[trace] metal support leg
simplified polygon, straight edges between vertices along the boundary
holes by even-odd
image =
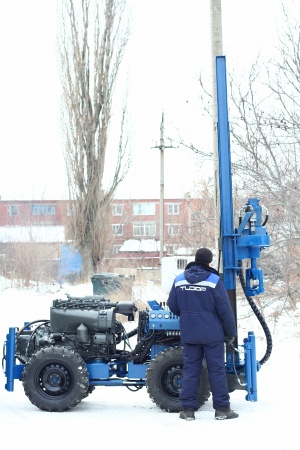
[[[256,360],[256,345],[255,336],[253,332],[248,332],[248,338],[244,338],[245,360],[245,371],[247,390],[246,400],[251,401],[257,401],[257,371],[260,369]]]
[[[6,349],[6,354],[5,373],[7,381],[5,385],[5,389],[10,392],[14,390],[14,374],[15,352],[15,343],[16,329],[14,328],[9,328],[9,334],[7,334]]]

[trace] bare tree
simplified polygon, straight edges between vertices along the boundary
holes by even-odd
[[[300,233],[300,214],[298,206],[300,198],[300,155],[299,151],[300,137],[300,116],[299,112],[300,92],[300,26],[284,8],[285,28],[280,37],[277,55],[272,60],[262,64],[259,60],[254,64],[245,83],[237,82],[235,77],[231,74],[230,81],[230,116],[232,143],[232,151],[234,155],[233,169],[236,181],[242,190],[260,198],[268,206],[270,218],[268,228],[272,243],[270,250],[261,258],[273,289],[277,280],[284,282],[276,293],[287,300],[289,306],[293,307],[299,295]]]
[[[277,54],[271,60],[263,61],[259,56],[247,76],[243,78],[229,69],[228,77],[228,99],[231,142],[234,207],[236,214],[250,196],[261,198],[261,203],[268,207],[269,213],[268,231],[271,237],[271,248],[261,253],[261,264],[264,268],[267,291],[271,294],[267,303],[281,297],[283,307],[293,308],[299,297],[300,287],[299,278],[300,256],[300,214],[298,206],[300,198],[300,155],[299,151],[300,137],[300,30],[296,12],[288,11],[282,3],[283,15],[285,26],[279,35]],[[201,74],[200,76],[201,100],[202,111],[212,116],[212,97]],[[201,157],[205,154],[191,145],[185,145]]]
[[[64,152],[68,178],[69,193],[72,204],[70,219],[70,229],[73,242],[82,254],[85,274],[96,271],[105,256],[110,224],[107,220],[108,213],[115,190],[126,174],[129,166],[129,158],[127,150],[128,138],[126,132],[126,100],[117,115],[119,123],[119,140],[111,139],[110,128],[114,111],[114,99],[117,81],[123,57],[129,37],[129,30],[126,18],[126,0],[69,0],[61,3],[61,12],[62,24],[59,45],[63,94],[62,119],[64,131]],[[113,153],[115,168],[108,187],[102,185],[108,153],[110,158]]]
[[[177,217],[180,223],[178,236],[176,236],[181,246],[190,249],[193,253],[201,246],[212,248],[214,247],[215,229],[214,224],[215,214],[214,209],[213,186],[213,181],[212,179],[196,183],[193,190],[193,198],[187,200],[187,208],[188,212],[187,217],[187,221],[183,221],[181,216]],[[168,238],[170,243],[172,236]]]

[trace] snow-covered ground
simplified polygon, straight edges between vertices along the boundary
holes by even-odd
[[[56,448],[66,448],[74,450],[89,448],[103,449],[121,447],[132,450],[153,448],[174,450],[193,447],[204,450],[265,448],[275,450],[294,450],[300,448],[300,391],[299,387],[300,371],[300,310],[293,312],[283,313],[276,322],[270,315],[267,321],[273,336],[273,351],[268,362],[264,364],[258,374],[258,402],[249,402],[245,401],[245,391],[236,391],[231,394],[231,406],[241,414],[238,419],[221,422],[214,420],[211,399],[196,413],[196,420],[191,422],[179,420],[177,413],[167,413],[159,409],[150,399],[145,388],[133,393],[125,387],[97,387],[91,395],[70,411],[61,413],[49,413],[37,409],[24,394],[21,382],[15,380],[15,391],[10,393],[5,390],[5,378],[2,370],[0,377],[0,404],[1,448],[12,450],[27,448],[31,450],[52,450]],[[35,290],[21,290],[12,288],[6,280],[0,278],[0,339],[4,341],[9,327],[21,327],[24,321],[49,318],[49,308],[53,299],[65,297],[65,292],[75,295],[92,295],[92,284],[62,287],[54,286],[43,293]],[[257,338],[257,359],[261,358],[265,351],[264,333],[253,314],[249,319],[239,319],[239,337],[240,341],[247,336],[247,331],[254,331]],[[143,300],[152,299],[165,300],[165,294],[156,287],[148,286],[137,293]],[[237,314],[245,316],[242,305]]]

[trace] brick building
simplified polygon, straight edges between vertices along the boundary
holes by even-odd
[[[125,200],[119,199],[114,201],[112,205],[112,224],[113,242],[111,259],[119,260],[120,263],[125,260],[134,260],[139,261],[144,265],[156,265],[159,263],[160,245],[160,199],[136,199]],[[164,204],[164,256],[173,254],[186,242],[183,238],[188,232],[192,222],[190,200],[188,197],[183,199],[165,199]]]
[[[60,257],[61,249],[61,245],[66,241],[65,232],[65,219],[67,212],[67,202],[54,200],[56,201],[26,201],[22,200],[6,201],[0,200],[0,270],[2,274],[8,277],[16,277],[23,280],[26,285],[32,280],[36,281],[56,278],[58,270],[58,261]]]
[[[115,199],[111,206],[110,222],[111,230],[111,244],[106,257],[110,262],[111,267],[124,267],[136,265],[155,266],[159,264],[160,248],[160,199],[140,199]],[[183,198],[164,199],[164,255],[174,255],[184,249],[194,250],[200,243],[198,239],[202,238],[207,242],[211,237],[213,216],[208,212],[203,216],[201,209],[205,209],[201,199],[193,199],[188,194]],[[8,234],[18,228],[25,227],[37,228],[42,227],[45,232],[65,226],[70,210],[68,201],[59,200],[9,201],[0,200],[0,243],[4,232]]]
[[[5,226],[36,226],[49,225],[53,226],[58,225],[63,225],[65,222],[65,218],[67,214],[68,202],[59,200],[34,200],[30,201],[24,200],[10,200],[8,201],[0,200],[0,227]]]

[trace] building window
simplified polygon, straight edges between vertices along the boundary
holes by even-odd
[[[123,224],[113,224],[112,226],[113,234],[116,236],[122,236],[123,234]]]
[[[166,245],[167,249],[167,255],[172,255],[174,254],[173,245]]]
[[[168,235],[178,235],[179,233],[179,225],[169,224],[167,225],[168,229]]]
[[[123,214],[123,205],[121,204],[113,204],[112,207],[112,215],[115,216],[122,216]]]
[[[179,214],[179,204],[177,203],[172,203],[168,204],[168,214],[171,215],[175,215]]]
[[[8,205],[7,210],[8,216],[17,216],[18,214],[18,206],[16,205]]]
[[[31,214],[34,215],[55,215],[56,213],[56,209],[55,205],[47,204],[34,204],[32,205],[31,206]]]
[[[133,236],[156,236],[156,223],[154,222],[138,222],[133,224]]]
[[[119,254],[119,251],[122,246],[123,245],[113,245],[112,251],[113,255],[115,255]]]
[[[177,262],[177,269],[185,269],[185,268],[187,265],[187,260],[185,259],[178,259]]]
[[[137,204],[133,204],[133,215],[155,215],[155,203],[135,203]]]

